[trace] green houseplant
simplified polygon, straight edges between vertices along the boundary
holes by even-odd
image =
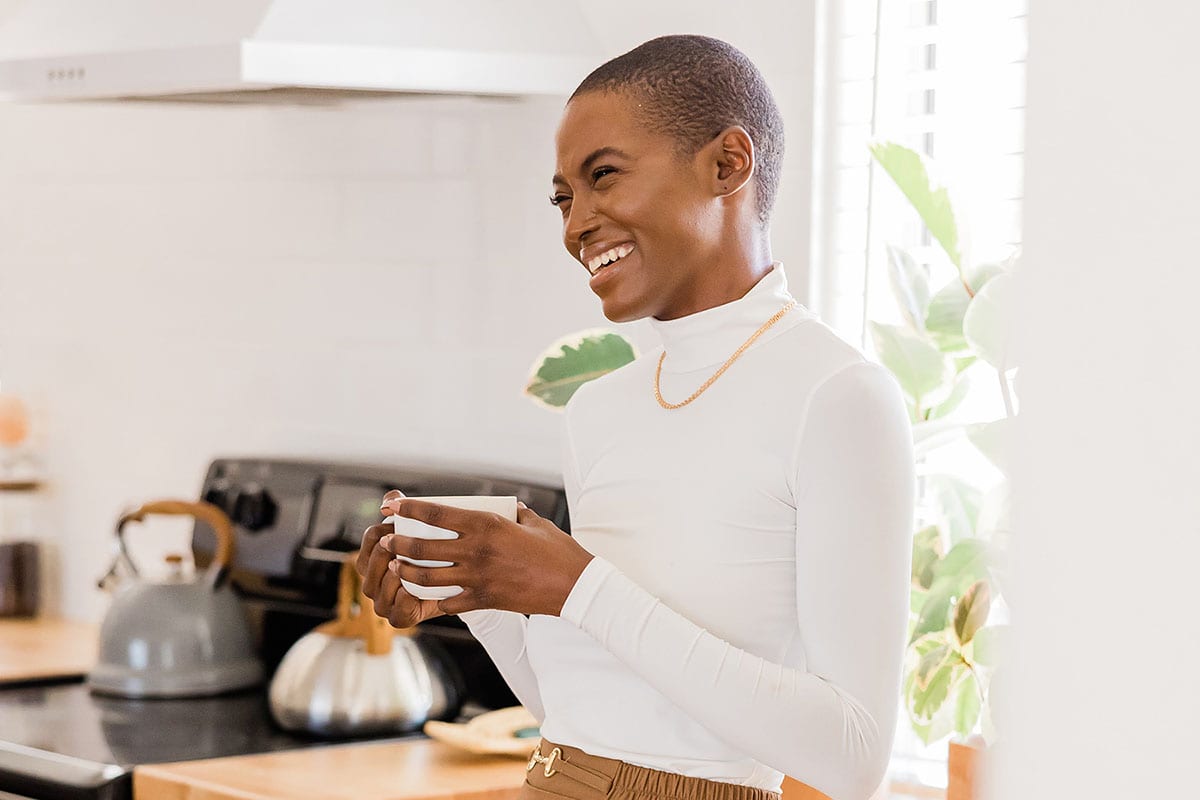
[[[1014,255],[1002,263],[971,263],[960,248],[959,223],[947,189],[933,181],[930,163],[919,154],[896,143],[884,142],[871,146],[872,157],[900,189],[948,260],[954,277],[934,292],[927,271],[904,249],[888,245],[889,281],[903,320],[901,326],[870,322],[870,331],[879,360],[894,373],[904,392],[912,422],[918,467],[920,516],[914,537],[909,648],[903,686],[904,701],[913,729],[926,745],[952,734],[950,796],[973,796],[971,786],[956,786],[956,759],[974,759],[961,751],[965,742],[990,744],[997,738],[988,701],[998,653],[1007,634],[1007,624],[988,624],[994,606],[1001,603],[1009,529],[1008,465],[1003,448],[1017,409],[1011,380],[1016,367],[1011,351],[1011,314]],[[998,469],[1003,478],[986,494],[958,477],[926,469],[932,452],[964,436]],[[998,420],[977,423],[951,420],[979,377],[995,377],[1006,415]]]

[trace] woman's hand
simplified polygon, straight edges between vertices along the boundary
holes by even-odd
[[[357,563],[366,595],[374,600],[376,612],[397,627],[411,627],[427,618],[485,608],[507,610],[528,614],[558,615],[572,587],[593,556],[571,537],[521,503],[516,523],[492,512],[469,510],[401,497],[395,492],[387,493],[380,513],[407,517],[459,533],[458,539],[430,540],[396,535],[393,524],[374,525],[365,532]],[[400,578],[422,586],[463,586],[463,592],[445,600],[422,600],[411,596],[401,585]],[[395,558],[399,554],[415,560],[440,560],[454,563],[446,567],[419,567]]]

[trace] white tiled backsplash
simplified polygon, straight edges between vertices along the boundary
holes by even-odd
[[[494,100],[409,96],[334,108],[176,104],[0,105],[0,383],[32,401],[52,483],[45,495],[42,524],[58,545],[67,613],[86,616],[98,605],[90,589],[109,551],[112,523],[123,506],[160,496],[195,496],[208,460],[223,453],[258,453],[392,461],[432,457],[524,467],[556,477],[559,416],[520,396],[528,370],[541,349],[568,330],[607,324],[579,266],[561,250],[558,213],[545,201],[553,165],[552,138],[562,99]],[[162,535],[163,549],[175,546],[176,532]]]

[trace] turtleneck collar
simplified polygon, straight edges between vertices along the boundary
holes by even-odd
[[[738,348],[793,297],[788,290],[786,278],[781,262],[773,262],[772,267],[745,295],[732,301],[671,320],[659,320],[651,316],[646,319],[658,334],[666,352],[663,368],[664,373],[676,373],[724,363]],[[768,340],[800,320],[813,317],[813,312],[798,304],[754,342],[751,349]]]

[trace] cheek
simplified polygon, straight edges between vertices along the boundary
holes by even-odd
[[[637,234],[639,238],[652,240],[657,247],[667,245],[682,232],[687,232],[692,226],[677,187],[673,191],[670,186],[637,184],[630,183],[612,196],[610,203],[609,216],[624,228]]]

